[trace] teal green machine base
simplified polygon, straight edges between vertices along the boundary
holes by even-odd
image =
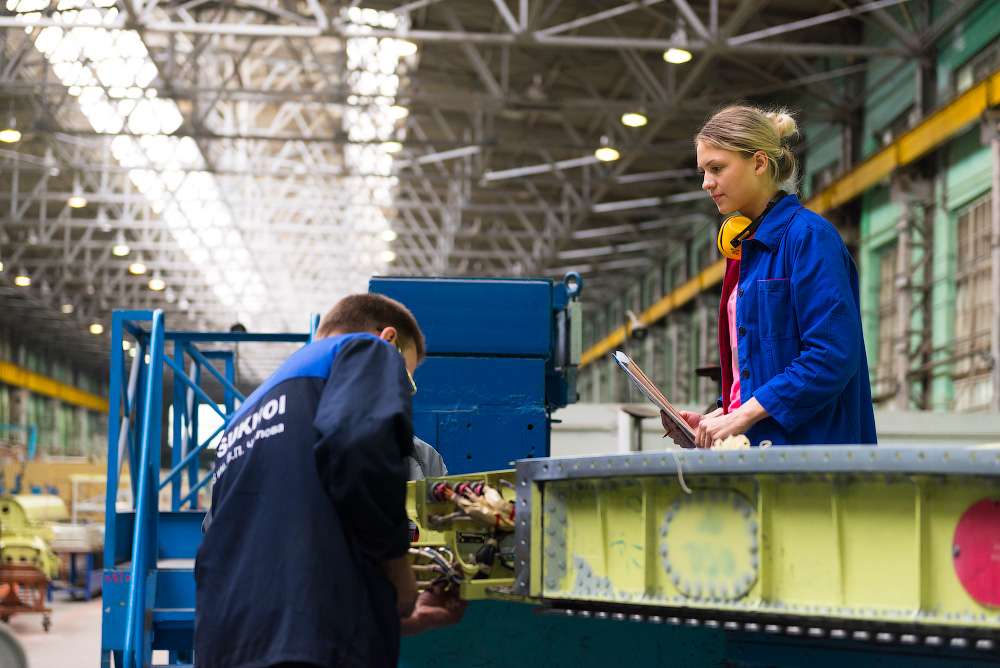
[[[586,619],[534,614],[543,608],[526,604],[484,600],[470,602],[463,621],[457,626],[403,639],[399,668],[421,668],[433,666],[464,666],[480,668],[585,668],[589,666],[619,666],[624,659],[630,668],[645,666],[669,666],[673,668],[722,668],[729,665],[725,661],[725,633],[719,629],[674,627],[662,625],[624,621]]]

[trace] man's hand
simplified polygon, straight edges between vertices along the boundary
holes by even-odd
[[[393,559],[381,561],[380,565],[386,576],[395,587],[397,595],[397,611],[401,619],[409,617],[413,611],[417,600],[418,592],[415,576],[407,555]]]
[[[687,411],[681,411],[680,415],[687,423],[696,434],[699,425],[703,420],[721,415],[723,410],[721,407],[711,413],[704,415]],[[672,424],[665,412],[661,410],[661,422],[665,430],[664,437],[670,436],[677,444],[683,447],[690,447],[677,441],[677,440],[671,432]]]
[[[403,636],[408,636],[439,628],[450,626],[458,623],[462,619],[468,602],[459,598],[458,588],[453,586],[447,590],[441,587],[433,587],[421,593],[417,599],[412,613],[401,620],[401,632]]]

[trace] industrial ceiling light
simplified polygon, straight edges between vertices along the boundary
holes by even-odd
[[[389,263],[393,262],[396,258],[396,253],[390,250],[384,250],[380,255],[381,260],[385,262]]]
[[[7,143],[15,143],[19,141],[22,136],[21,132],[16,129],[16,123],[13,115],[11,115],[8,120],[5,128],[0,131],[0,141]]]
[[[392,117],[397,120],[405,118],[410,114],[409,109],[405,107],[399,105],[395,105],[390,107],[389,111]]]
[[[682,64],[692,60],[692,53],[683,49],[671,48],[664,53],[663,57],[666,62],[673,64]]]
[[[640,127],[646,125],[648,121],[646,116],[640,113],[634,112],[622,114],[621,122],[628,127]]]
[[[149,288],[154,291],[161,291],[165,289],[166,285],[164,280],[158,276],[154,276],[148,283]]]
[[[67,199],[67,205],[72,208],[84,208],[87,204],[87,199],[84,197],[82,189],[75,176],[74,178],[74,183],[72,195]]]
[[[381,143],[381,147],[388,153],[396,153],[402,150],[403,147],[401,143],[396,141],[387,141]]]
[[[123,350],[126,351],[130,349],[131,345],[129,341],[127,340],[123,340],[122,343]]]
[[[388,242],[392,242],[398,238],[398,234],[394,230],[390,229],[386,229],[381,232],[380,236],[384,241]]]
[[[406,40],[396,39],[396,48],[398,57],[404,57],[414,55],[418,50],[417,44]]]
[[[67,315],[73,313],[74,309],[74,305],[68,302],[64,302],[61,306],[61,312]]]
[[[133,358],[135,357],[137,353],[137,349],[133,347],[134,348],[130,348],[128,352],[130,357]]]
[[[672,42],[679,45],[678,47],[673,47],[664,52],[663,57],[666,62],[673,64],[681,64],[692,60],[692,53],[684,48],[688,43],[686,32],[683,23],[679,21],[677,29],[670,38]]]
[[[138,259],[129,265],[129,272],[135,275],[141,275],[147,272],[147,266],[140,260],[142,259]]]
[[[127,256],[131,251],[131,250],[127,243],[123,232],[119,229],[115,244],[112,248],[112,254],[121,257]]]
[[[26,268],[22,267],[17,273],[14,280],[15,284],[20,287],[28,287],[31,283],[31,279],[28,274]]]
[[[14,104],[12,99],[10,107],[10,111],[6,125],[4,129],[0,131],[0,141],[7,143],[14,143],[20,140],[22,135],[16,128],[16,120],[14,114]]]
[[[620,155],[619,151],[611,147],[607,136],[601,136],[601,145],[595,152],[595,157],[599,160],[607,162],[619,159]]]
[[[104,326],[99,323],[94,323],[90,325],[89,330],[92,334],[98,335],[104,332]]]

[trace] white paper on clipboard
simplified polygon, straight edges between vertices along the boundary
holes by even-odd
[[[670,435],[682,448],[695,448],[695,434],[680,414],[645,375],[628,355],[620,351],[616,351],[613,357],[635,386],[655,405],[666,414],[673,426],[670,430]]]

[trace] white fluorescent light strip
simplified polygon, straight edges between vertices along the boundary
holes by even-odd
[[[397,116],[393,112],[400,79],[397,73],[403,41],[392,38],[365,37],[364,33],[374,28],[396,29],[403,19],[392,13],[354,7],[342,11],[342,19],[356,26],[358,35],[346,40],[347,82],[351,92],[343,118],[343,126],[351,143],[344,147],[344,162],[348,172],[366,174],[370,176],[350,176],[345,179],[350,198],[351,219],[358,234],[354,243],[368,251],[361,253],[354,271],[362,288],[371,275],[380,273],[388,267],[387,258],[396,259],[380,232],[390,228],[385,212],[392,209],[398,179],[392,175],[393,157],[383,144],[401,139],[396,129]]]
[[[122,166],[129,168],[130,181],[144,194],[190,260],[201,269],[203,277],[222,303],[247,320],[262,309],[266,292],[263,281],[222,198],[214,176],[208,172],[202,154],[192,138],[167,136],[178,129],[183,119],[174,101],[157,98],[157,91],[147,85],[156,77],[156,69],[137,31],[85,27],[61,28],[43,27],[35,41],[35,48],[46,56],[56,76],[78,100],[80,108],[97,133],[116,134],[127,128],[135,136],[119,135],[112,142],[112,153]],[[69,24],[79,21],[88,25],[113,25],[119,16],[113,0],[61,0],[54,17]],[[30,33],[32,24],[42,19],[38,10],[48,7],[48,0],[7,0],[7,10],[16,11]]]

